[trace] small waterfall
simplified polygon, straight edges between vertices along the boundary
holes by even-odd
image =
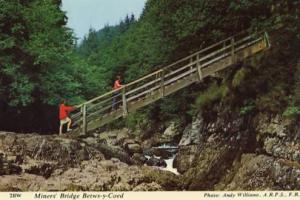
[[[168,159],[165,159],[166,165],[167,163],[167,167],[164,168],[160,167],[160,169],[172,172],[177,175],[179,175],[179,173],[176,168],[173,167],[173,162],[175,158],[175,154],[174,156]]]
[[[159,169],[172,172],[173,173],[179,175],[179,173],[176,168],[173,167],[173,162],[175,158],[178,148],[178,147],[173,145],[167,144],[163,144],[161,145],[156,147],[152,147],[152,149],[157,149],[167,151],[172,154],[172,156],[168,158],[165,159],[160,157],[161,156],[155,156],[154,154],[154,157],[158,159],[162,159],[166,162],[167,166],[165,167],[158,167]],[[150,157],[150,156],[146,156],[148,160]]]

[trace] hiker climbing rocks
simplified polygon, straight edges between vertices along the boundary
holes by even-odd
[[[77,107],[73,106],[66,106],[65,104],[65,100],[62,100],[59,106],[59,116],[60,122],[59,135],[62,135],[62,131],[64,123],[65,124],[67,124],[67,130],[68,132],[72,130],[70,127],[72,122],[70,118],[68,117],[68,113]]]
[[[122,76],[118,75],[117,74],[116,79],[114,82],[113,88],[114,90],[118,90],[119,91],[115,91],[113,94],[112,110],[116,109],[118,106],[118,102],[117,102],[119,98],[117,97],[120,95],[120,91],[118,89],[122,87],[121,82],[121,77]]]

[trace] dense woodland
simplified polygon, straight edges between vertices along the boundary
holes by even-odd
[[[272,41],[272,50],[264,55],[223,72],[222,78],[208,78],[203,83],[193,86],[149,106],[132,115],[118,124],[118,126],[126,125],[132,128],[149,120],[156,122],[174,120],[183,123],[189,122],[198,109],[209,110],[211,104],[220,103],[228,104],[228,111],[235,111],[241,115],[249,115],[255,112],[266,112],[283,114],[287,117],[300,117],[300,63],[300,50],[300,25],[299,21],[300,0],[240,0],[183,0],[179,1],[167,0],[148,0],[142,14],[138,19],[132,15],[125,16],[119,25],[113,26],[108,25],[99,31],[91,29],[84,39],[78,43],[71,29],[66,27],[67,17],[61,9],[61,0],[0,0],[0,129],[21,132],[56,132],[58,127],[57,105],[61,98],[66,98],[69,104],[77,104],[111,90],[114,77],[118,74],[123,77],[122,83],[127,83],[173,61],[220,40],[246,29],[255,32],[266,30],[270,33]]]

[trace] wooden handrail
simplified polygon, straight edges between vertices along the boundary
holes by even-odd
[[[266,47],[270,46],[268,35],[266,32],[244,36],[237,39],[235,38],[247,32],[245,31],[218,42],[174,62],[160,69],[146,75],[140,78],[122,86],[120,89],[112,90],[98,97],[92,99],[78,106],[82,111],[73,115],[73,119],[82,116],[82,119],[75,120],[74,123],[78,124],[82,121],[83,132],[87,132],[86,127],[89,123],[90,117],[95,117],[101,114],[107,114],[111,111],[112,105],[106,105],[115,98],[114,93],[118,93],[122,100],[114,102],[122,106],[122,110],[123,116],[126,116],[128,111],[127,103],[134,101],[149,94],[153,91],[160,92],[163,98],[165,87],[190,75],[197,75],[192,77],[199,77],[199,80],[203,79],[202,70],[216,62],[230,56],[234,59],[231,62],[235,62],[234,57],[236,53],[263,40],[266,42]],[[207,74],[203,75],[207,77]]]
[[[198,54],[202,53],[219,45],[222,44],[227,41],[230,41],[232,38],[242,34],[246,32],[246,30],[235,35],[218,42],[211,45],[194,53],[179,60],[170,64],[163,68],[164,69],[170,68],[171,67],[185,60],[187,60],[197,55]],[[124,86],[128,87],[133,85],[156,74],[160,73],[163,70],[161,69],[158,70],[153,72],[138,79],[129,83],[124,85]],[[79,105],[78,108],[82,106],[83,104],[87,104],[91,103],[108,95],[110,95],[114,92],[116,92],[122,90],[122,88],[118,88],[120,89],[110,91],[98,97],[92,99],[86,102]],[[255,34],[252,34],[246,37],[247,39],[252,37]]]
[[[125,85],[127,87],[131,86],[136,83],[140,82],[142,80],[146,79],[159,73],[163,70],[161,69],[159,70],[158,70],[154,72],[140,78],[136,80]]]

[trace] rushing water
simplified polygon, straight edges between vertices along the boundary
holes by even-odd
[[[175,156],[174,154],[174,156],[168,159],[165,159],[165,161],[167,165],[165,168],[161,167],[159,167],[160,169],[172,172],[173,173],[179,175],[178,171],[176,170],[178,169],[173,167],[173,163]]]
[[[162,159],[166,162],[167,166],[165,167],[158,167],[159,169],[172,172],[173,173],[178,175],[179,173],[176,168],[173,167],[173,162],[175,158],[177,152],[177,148],[179,147],[175,146],[174,146],[166,144],[161,144],[163,145],[156,147],[152,147],[158,149],[163,149],[168,151],[172,153],[172,157],[171,157],[167,159]],[[156,156],[154,155],[155,158],[159,159],[162,157]],[[146,156],[148,160],[150,157],[150,156]]]

